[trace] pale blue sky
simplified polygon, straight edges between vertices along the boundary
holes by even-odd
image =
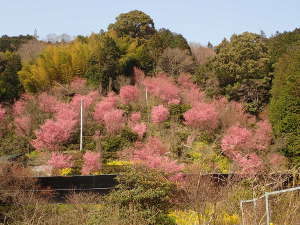
[[[65,33],[72,35],[76,35],[81,34],[86,35],[92,32],[97,32],[101,29],[106,30],[107,26],[115,21],[115,17],[121,13],[136,9],[141,10],[148,14],[153,18],[156,28],[166,27],[175,32],[183,34],[189,41],[198,42],[204,44],[210,41],[214,44],[218,43],[225,37],[229,37],[234,33],[240,33],[246,31],[255,32],[259,33],[263,29],[267,35],[273,34],[277,31],[292,30],[300,26],[300,0],[187,0],[89,0],[0,0],[0,35],[6,34],[10,35],[29,34],[33,34],[35,27],[40,37],[45,38],[47,34],[52,33],[60,34]]]

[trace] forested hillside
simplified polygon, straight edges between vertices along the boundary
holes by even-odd
[[[248,32],[237,34],[215,46],[190,43],[181,35],[164,28],[156,29],[153,19],[142,11],[136,11],[120,14],[106,30],[86,36],[78,36],[70,42],[43,42],[30,35],[14,37],[1,36],[0,44],[0,156],[23,153],[22,163],[28,166],[44,165],[51,169],[46,173],[54,175],[92,175],[104,173],[125,173],[125,178],[120,178],[120,189],[107,197],[107,202],[114,203],[120,207],[120,218],[132,209],[143,224],[174,224],[167,215],[173,207],[169,200],[176,196],[174,206],[182,207],[183,196],[188,197],[191,210],[201,214],[201,220],[205,221],[210,213],[215,213],[224,206],[210,203],[202,207],[192,201],[193,192],[200,186],[185,178],[190,174],[205,174],[210,173],[237,174],[245,179],[260,174],[285,173],[289,170],[300,169],[300,34],[299,29],[290,32],[278,33],[270,37]],[[215,216],[216,224],[239,224],[235,209],[228,207]],[[83,151],[79,151],[80,141],[81,105],[83,109]],[[251,193],[245,192],[242,197],[251,197]],[[158,202],[156,209],[152,208],[154,202]]]

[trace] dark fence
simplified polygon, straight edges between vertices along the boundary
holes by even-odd
[[[60,201],[64,199],[66,195],[73,193],[88,192],[96,193],[101,194],[106,194],[112,190],[117,184],[116,177],[118,175],[106,174],[107,175],[75,176],[66,177],[62,176],[41,177],[37,177],[37,182],[39,189],[35,191],[41,191],[45,192],[48,191],[52,193],[54,200]]]

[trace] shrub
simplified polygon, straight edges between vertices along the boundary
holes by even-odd
[[[39,94],[38,98],[38,102],[40,110],[44,112],[50,113],[54,113],[58,110],[60,102],[53,96],[46,94],[48,93],[42,92],[44,93]]]
[[[2,105],[0,103],[0,122],[4,119],[6,111]]]
[[[164,105],[161,105],[153,107],[152,112],[151,110],[151,114],[152,122],[155,123],[161,123],[168,119],[169,115],[169,113],[168,109],[163,106]]]
[[[130,120],[134,123],[139,122],[141,119],[141,113],[139,112],[135,112],[130,115]]]
[[[14,123],[16,127],[16,134],[22,136],[28,136],[30,134],[31,130],[31,125],[32,121],[30,116],[26,115],[20,117],[16,117],[14,120]]]
[[[110,134],[114,133],[118,131],[124,126],[124,122],[123,111],[121,110],[115,109],[117,110],[113,110],[108,113],[105,114],[103,119],[106,129]]]
[[[137,123],[139,124],[135,124],[132,128],[133,131],[138,134],[138,135],[141,140],[146,132],[147,128],[147,127],[145,123]]]
[[[213,129],[217,128],[218,122],[218,114],[215,108],[212,104],[200,103],[195,106],[194,105],[191,109],[184,113],[185,124],[194,128],[202,129]]]
[[[105,198],[105,202],[115,205],[120,205],[129,210],[132,207],[136,209],[148,223],[150,225],[158,224],[165,225],[175,224],[176,223],[171,223],[170,219],[167,219],[167,214],[170,209],[174,206],[174,202],[172,200],[175,196],[177,192],[176,186],[170,182],[166,180],[162,174],[156,171],[142,167],[135,167],[123,174],[117,177],[117,180],[119,184],[116,189]],[[128,216],[127,214],[122,216]]]
[[[178,87],[177,87],[172,79],[164,74],[159,74],[155,77],[150,78],[148,77],[146,78],[143,83],[144,85],[151,94],[161,99],[166,102],[171,102],[175,100],[179,100],[180,101],[179,91],[180,91]]]
[[[286,54],[281,57],[275,67],[275,76],[272,89],[272,97],[270,105],[270,120],[272,124],[274,133],[276,137],[285,139],[287,145],[281,149],[294,165],[300,165],[300,137],[299,133],[300,127],[300,115],[299,111],[300,107],[300,93],[299,89],[300,83],[300,45],[297,45],[289,50]]]
[[[123,86],[120,90],[120,97],[123,104],[127,104],[131,102],[133,102],[137,100],[139,96],[139,92],[137,88],[136,87],[131,85],[126,85],[128,86]]]
[[[101,169],[100,154],[101,153],[98,153],[89,151],[85,153],[83,157],[84,161],[83,168],[82,166],[82,171],[81,171],[83,175],[87,175],[92,173],[97,172]]]
[[[68,168],[73,166],[72,157],[73,156],[68,156],[61,153],[59,153],[53,152],[49,161],[48,160],[48,165],[52,166],[55,169],[61,169]]]

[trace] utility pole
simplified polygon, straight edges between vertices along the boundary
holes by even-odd
[[[80,111],[80,151],[82,151],[83,141],[83,101],[81,98]]]

